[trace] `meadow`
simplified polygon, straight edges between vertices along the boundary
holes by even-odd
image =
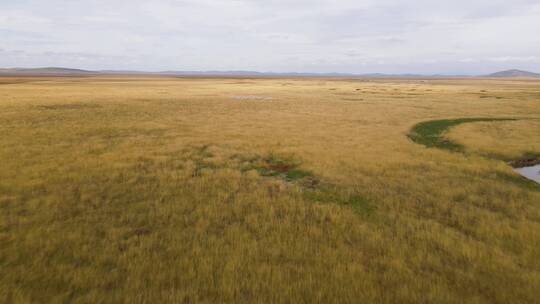
[[[537,303],[540,296],[540,187],[515,174],[508,162],[540,156],[540,80],[524,79],[270,79],[127,77],[92,77],[0,78],[0,303]],[[444,131],[433,129],[446,140],[424,145],[411,139],[411,130],[424,121],[471,119]],[[440,148],[450,142],[455,149]]]

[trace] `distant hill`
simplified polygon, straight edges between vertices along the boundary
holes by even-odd
[[[57,76],[70,75],[74,76],[81,75],[151,75],[174,76],[192,76],[225,77],[229,76],[234,77],[281,77],[285,76],[292,77],[307,77],[316,76],[341,77],[360,76],[355,74],[343,73],[297,73],[293,72],[289,73],[260,72],[254,71],[164,71],[154,72],[130,70],[107,70],[93,71],[77,69],[54,67],[47,67],[45,68],[0,68],[0,75],[18,76],[22,75],[39,76]],[[373,75],[381,76],[384,74],[374,74]]]
[[[247,71],[162,71],[153,73],[157,75],[180,76],[224,76],[255,77],[357,77],[376,78],[393,77],[397,78],[418,77],[422,77],[422,75],[416,74],[386,74],[378,73],[366,74],[344,73],[320,73],[298,72],[269,72]]]
[[[365,74],[343,73],[320,73],[298,72],[269,72],[247,71],[164,71],[154,72],[131,70],[105,70],[93,71],[78,69],[55,67],[47,67],[43,68],[0,68],[0,76],[64,76],[119,75],[149,75],[185,77],[277,77],[355,77],[378,78],[383,78],[387,77],[392,78],[434,77],[438,77],[438,75],[431,75],[431,76],[415,74],[387,74],[377,73]]]
[[[540,77],[540,74],[521,70],[513,69],[509,70],[502,71],[487,75],[489,77]]]
[[[22,75],[34,75],[38,76],[43,75],[90,75],[97,74],[97,72],[90,71],[78,69],[63,68],[57,67],[46,67],[44,68],[10,68],[0,69],[0,75],[15,75],[13,76]]]
[[[356,73],[321,73],[299,72],[269,72],[247,71],[238,70],[234,71],[164,71],[154,72],[131,70],[98,70],[94,71],[79,69],[56,67],[45,67],[43,68],[0,68],[0,76],[86,76],[109,75],[135,75],[185,77],[288,77],[338,77],[345,78],[349,77],[358,78],[440,78],[475,77],[466,75],[434,74],[430,75],[424,74],[400,74],[366,73],[362,74]],[[482,77],[540,77],[540,74],[514,69],[481,76]]]

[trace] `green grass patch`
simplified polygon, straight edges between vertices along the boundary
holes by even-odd
[[[539,191],[540,189],[539,185],[535,182],[520,175],[516,174],[510,174],[499,172],[497,173],[496,174],[496,178],[504,180],[506,182],[511,183],[519,187],[520,187],[533,191]]]
[[[322,203],[334,203],[343,206],[349,207],[353,209],[360,214],[368,216],[372,214],[375,210],[375,208],[371,201],[362,195],[356,194],[343,195],[332,189],[328,188],[319,188],[321,189],[309,190],[304,192],[304,198],[308,200],[317,202]]]
[[[286,179],[289,180],[296,180],[301,179],[307,177],[313,176],[313,174],[309,171],[297,169],[295,169],[288,171],[286,174]]]
[[[280,177],[288,181],[296,181],[306,179],[308,178],[313,179],[313,172],[299,168],[301,162],[290,157],[282,157],[274,154],[270,154],[264,157],[240,158],[241,164],[241,171],[255,170],[259,172],[259,175],[271,177]]]

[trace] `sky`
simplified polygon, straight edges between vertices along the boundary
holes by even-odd
[[[540,0],[243,0],[0,0],[0,67],[42,67],[55,66],[99,70],[107,69],[160,71],[167,70],[201,71],[214,70],[239,70],[284,72],[403,73],[442,74],[483,74],[505,69],[516,68],[540,72]]]

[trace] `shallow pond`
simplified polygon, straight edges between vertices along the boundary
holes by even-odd
[[[529,167],[517,168],[514,169],[515,171],[523,176],[540,184],[540,164],[538,165]]]
[[[271,100],[274,98],[270,96],[266,96],[248,95],[243,95],[241,96],[233,96],[234,99],[241,100]]]

